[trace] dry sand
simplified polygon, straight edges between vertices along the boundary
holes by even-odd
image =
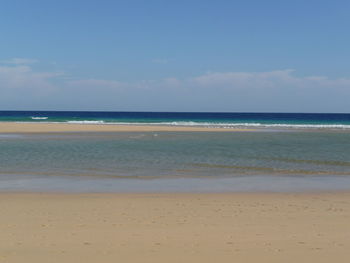
[[[146,125],[127,125],[105,124],[82,124],[60,123],[26,123],[4,122],[0,122],[0,133],[37,133],[60,132],[140,132],[167,131],[224,131],[228,132],[237,131],[252,131],[252,129],[213,128],[184,126],[174,126]]]
[[[309,262],[350,262],[350,193],[280,194],[152,194],[51,194],[29,193],[0,193],[0,262],[23,263],[60,262],[94,262],[98,263],[111,262],[192,262]]]

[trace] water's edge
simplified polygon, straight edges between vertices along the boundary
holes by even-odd
[[[289,177],[259,176],[228,178],[214,178],[216,179],[192,178],[160,179],[125,179],[97,178],[54,176],[47,177],[35,176],[20,176],[13,175],[9,176],[0,176],[0,192],[51,192],[74,193],[149,193],[157,192],[162,193],[172,192],[176,193],[214,193],[237,192],[274,192],[278,193],[307,192],[319,192],[350,191],[350,177],[326,176],[314,177],[310,178],[304,177]]]

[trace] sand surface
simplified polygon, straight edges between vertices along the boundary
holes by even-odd
[[[0,262],[22,263],[61,262],[150,262],[154,263],[161,262],[277,262],[349,262],[350,254],[350,193],[294,194],[166,194],[51,194],[29,193],[0,193]]]
[[[183,126],[140,125],[99,124],[82,124],[60,123],[26,123],[4,122],[0,122],[0,133],[36,133],[59,132],[131,132],[174,131],[224,131],[228,132],[237,131],[252,131],[252,129],[247,129],[219,128]]]

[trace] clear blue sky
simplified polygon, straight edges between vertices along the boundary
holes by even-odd
[[[88,0],[40,0],[1,0],[0,13],[0,109],[101,110],[237,111],[350,112],[350,33],[350,1],[329,0],[257,1],[233,1],[180,0],[174,1],[130,0],[126,1]]]

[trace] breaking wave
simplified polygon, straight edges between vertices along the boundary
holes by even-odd
[[[30,118],[33,120],[46,120],[49,118],[47,117],[43,117],[39,116],[41,117],[33,116]]]
[[[272,129],[329,129],[346,130],[350,129],[350,124],[320,123],[274,123],[252,122],[221,122],[199,121],[133,121],[129,122],[127,121],[111,120],[105,119],[107,120],[57,120],[51,119],[51,121],[48,121],[48,117],[34,116],[29,118],[33,120],[39,120],[45,123],[57,123],[80,124],[85,124],[108,125],[135,125],[156,126],[154,125],[163,126],[181,126],[200,127],[233,129],[236,128],[250,128],[257,129],[261,128]],[[28,122],[26,121],[17,121],[20,122]]]
[[[105,122],[101,120],[83,120],[81,121],[68,121],[65,123],[78,124],[105,124]]]
[[[263,123],[222,123],[206,122],[184,121],[160,122],[107,122],[100,120],[93,121],[89,120],[83,120],[81,121],[67,121],[67,123],[80,124],[94,124],[117,125],[154,125],[177,126],[205,127],[224,128],[237,128],[241,127],[246,128],[283,128],[290,129],[288,128],[305,129],[350,129],[350,124],[299,124],[273,123],[269,124]]]

